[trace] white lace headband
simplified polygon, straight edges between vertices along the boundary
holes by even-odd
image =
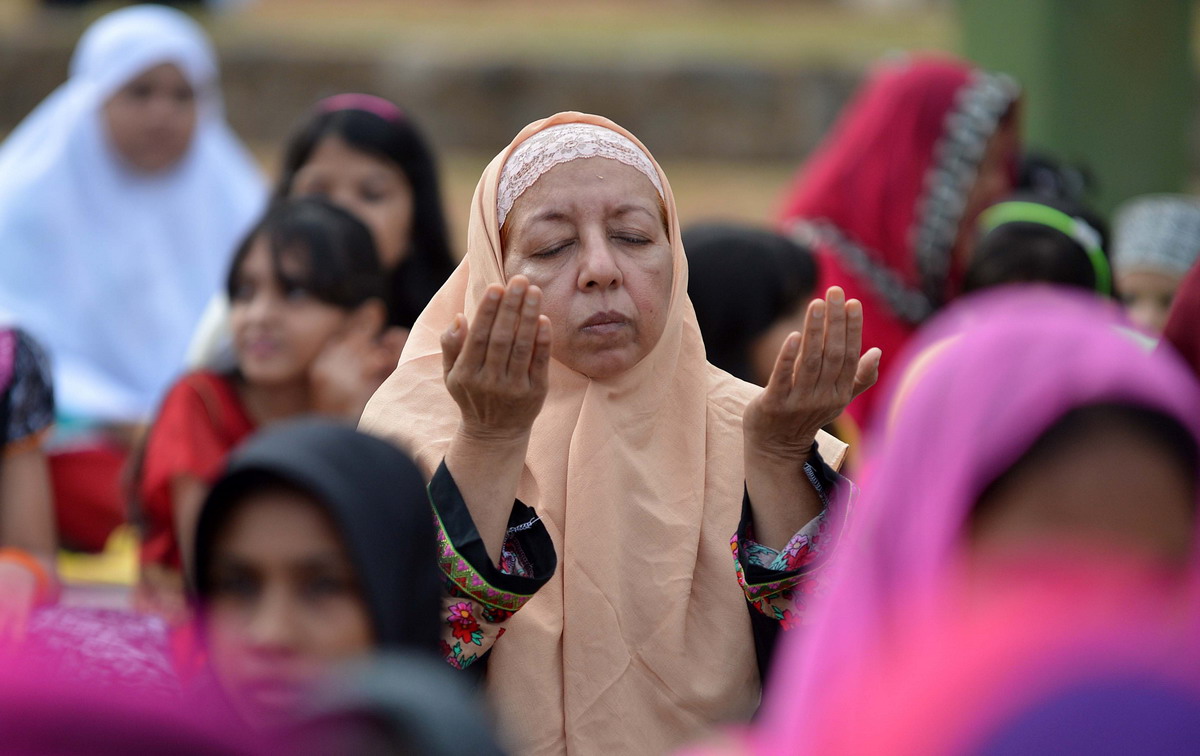
[[[662,198],[666,197],[656,170],[647,155],[629,139],[603,126],[583,123],[569,123],[549,127],[537,133],[519,145],[508,157],[500,174],[497,203],[498,225],[502,226],[516,199],[554,166],[577,159],[596,157],[613,159],[638,170],[649,178]]]

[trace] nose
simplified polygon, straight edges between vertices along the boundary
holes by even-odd
[[[270,291],[268,287],[263,287],[256,291],[247,304],[246,311],[248,320],[259,324],[271,321],[278,311],[279,297]]]
[[[600,231],[582,234],[580,239],[581,251],[578,287],[582,290],[605,290],[619,287],[623,281],[623,275],[617,258],[606,234]]]
[[[351,187],[343,185],[339,185],[332,188],[327,194],[326,199],[333,204],[354,214],[363,217],[361,202],[355,190]]]
[[[293,599],[281,588],[268,588],[261,596],[260,600],[249,609],[246,626],[246,643],[252,651],[260,655],[276,656],[289,654],[296,649],[296,630],[298,626]]]

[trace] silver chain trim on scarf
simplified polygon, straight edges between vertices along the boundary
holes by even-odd
[[[920,291],[911,288],[892,270],[878,262],[865,248],[849,239],[830,221],[798,219],[789,229],[789,234],[794,241],[810,249],[827,248],[833,250],[841,261],[870,287],[887,305],[894,314],[908,323],[919,323],[932,314],[934,309],[928,297]]]
[[[879,257],[849,238],[834,224],[826,220],[798,219],[788,230],[793,239],[814,249],[828,247],[852,271],[865,281],[897,317],[914,326],[932,315],[940,304],[949,270],[951,254],[970,188],[974,181],[989,138],[1019,93],[1016,83],[1009,76],[977,72],[970,83],[959,90],[954,107],[946,115],[943,133],[934,148],[934,161],[925,177],[925,191],[919,202],[912,236],[922,289],[913,289],[896,273],[881,263]]]
[[[924,196],[918,201],[917,224],[912,236],[920,282],[926,295],[935,307],[941,304],[950,268],[952,254],[969,193],[975,180],[990,137],[1019,94],[1017,83],[1007,75],[975,72],[970,83],[957,92],[955,107],[947,113],[942,136],[934,147],[934,163],[926,175]]]

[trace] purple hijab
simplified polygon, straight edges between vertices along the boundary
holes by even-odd
[[[1148,352],[1116,308],[1093,297],[1046,288],[997,290],[962,301],[934,320],[908,350],[884,401],[871,429],[861,503],[826,600],[816,608],[809,629],[788,635],[776,660],[758,730],[772,742],[800,743],[831,679],[862,673],[863,652],[888,636],[888,620],[903,606],[905,619],[934,612],[959,557],[963,529],[979,495],[1067,412],[1081,406],[1114,401],[1142,406],[1175,418],[1200,440],[1200,389],[1182,364],[1170,354]]]

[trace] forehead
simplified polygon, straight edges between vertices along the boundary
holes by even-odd
[[[259,233],[255,237],[246,253],[237,266],[237,275],[242,278],[264,277],[274,279],[278,272],[290,277],[302,276],[308,273],[310,264],[310,253],[303,243],[297,242],[281,248],[278,255],[274,253],[271,242],[266,233]]]
[[[316,552],[340,551],[341,543],[332,519],[312,496],[288,487],[272,486],[247,492],[232,508],[220,526],[215,544],[216,554],[235,555],[260,561],[279,558],[299,557]]]
[[[190,86],[190,84],[181,68],[173,63],[168,62],[156,65],[144,70],[128,81],[127,85]]]
[[[381,156],[356,148],[335,132],[321,137],[300,169],[301,172],[314,169],[339,172],[385,172],[403,175],[398,165]]]
[[[540,177],[515,201],[506,223],[518,224],[526,222],[547,211],[567,213],[608,210],[627,204],[642,206],[658,215],[659,194],[649,178],[639,170],[612,159],[595,157],[574,160],[555,165]]]

